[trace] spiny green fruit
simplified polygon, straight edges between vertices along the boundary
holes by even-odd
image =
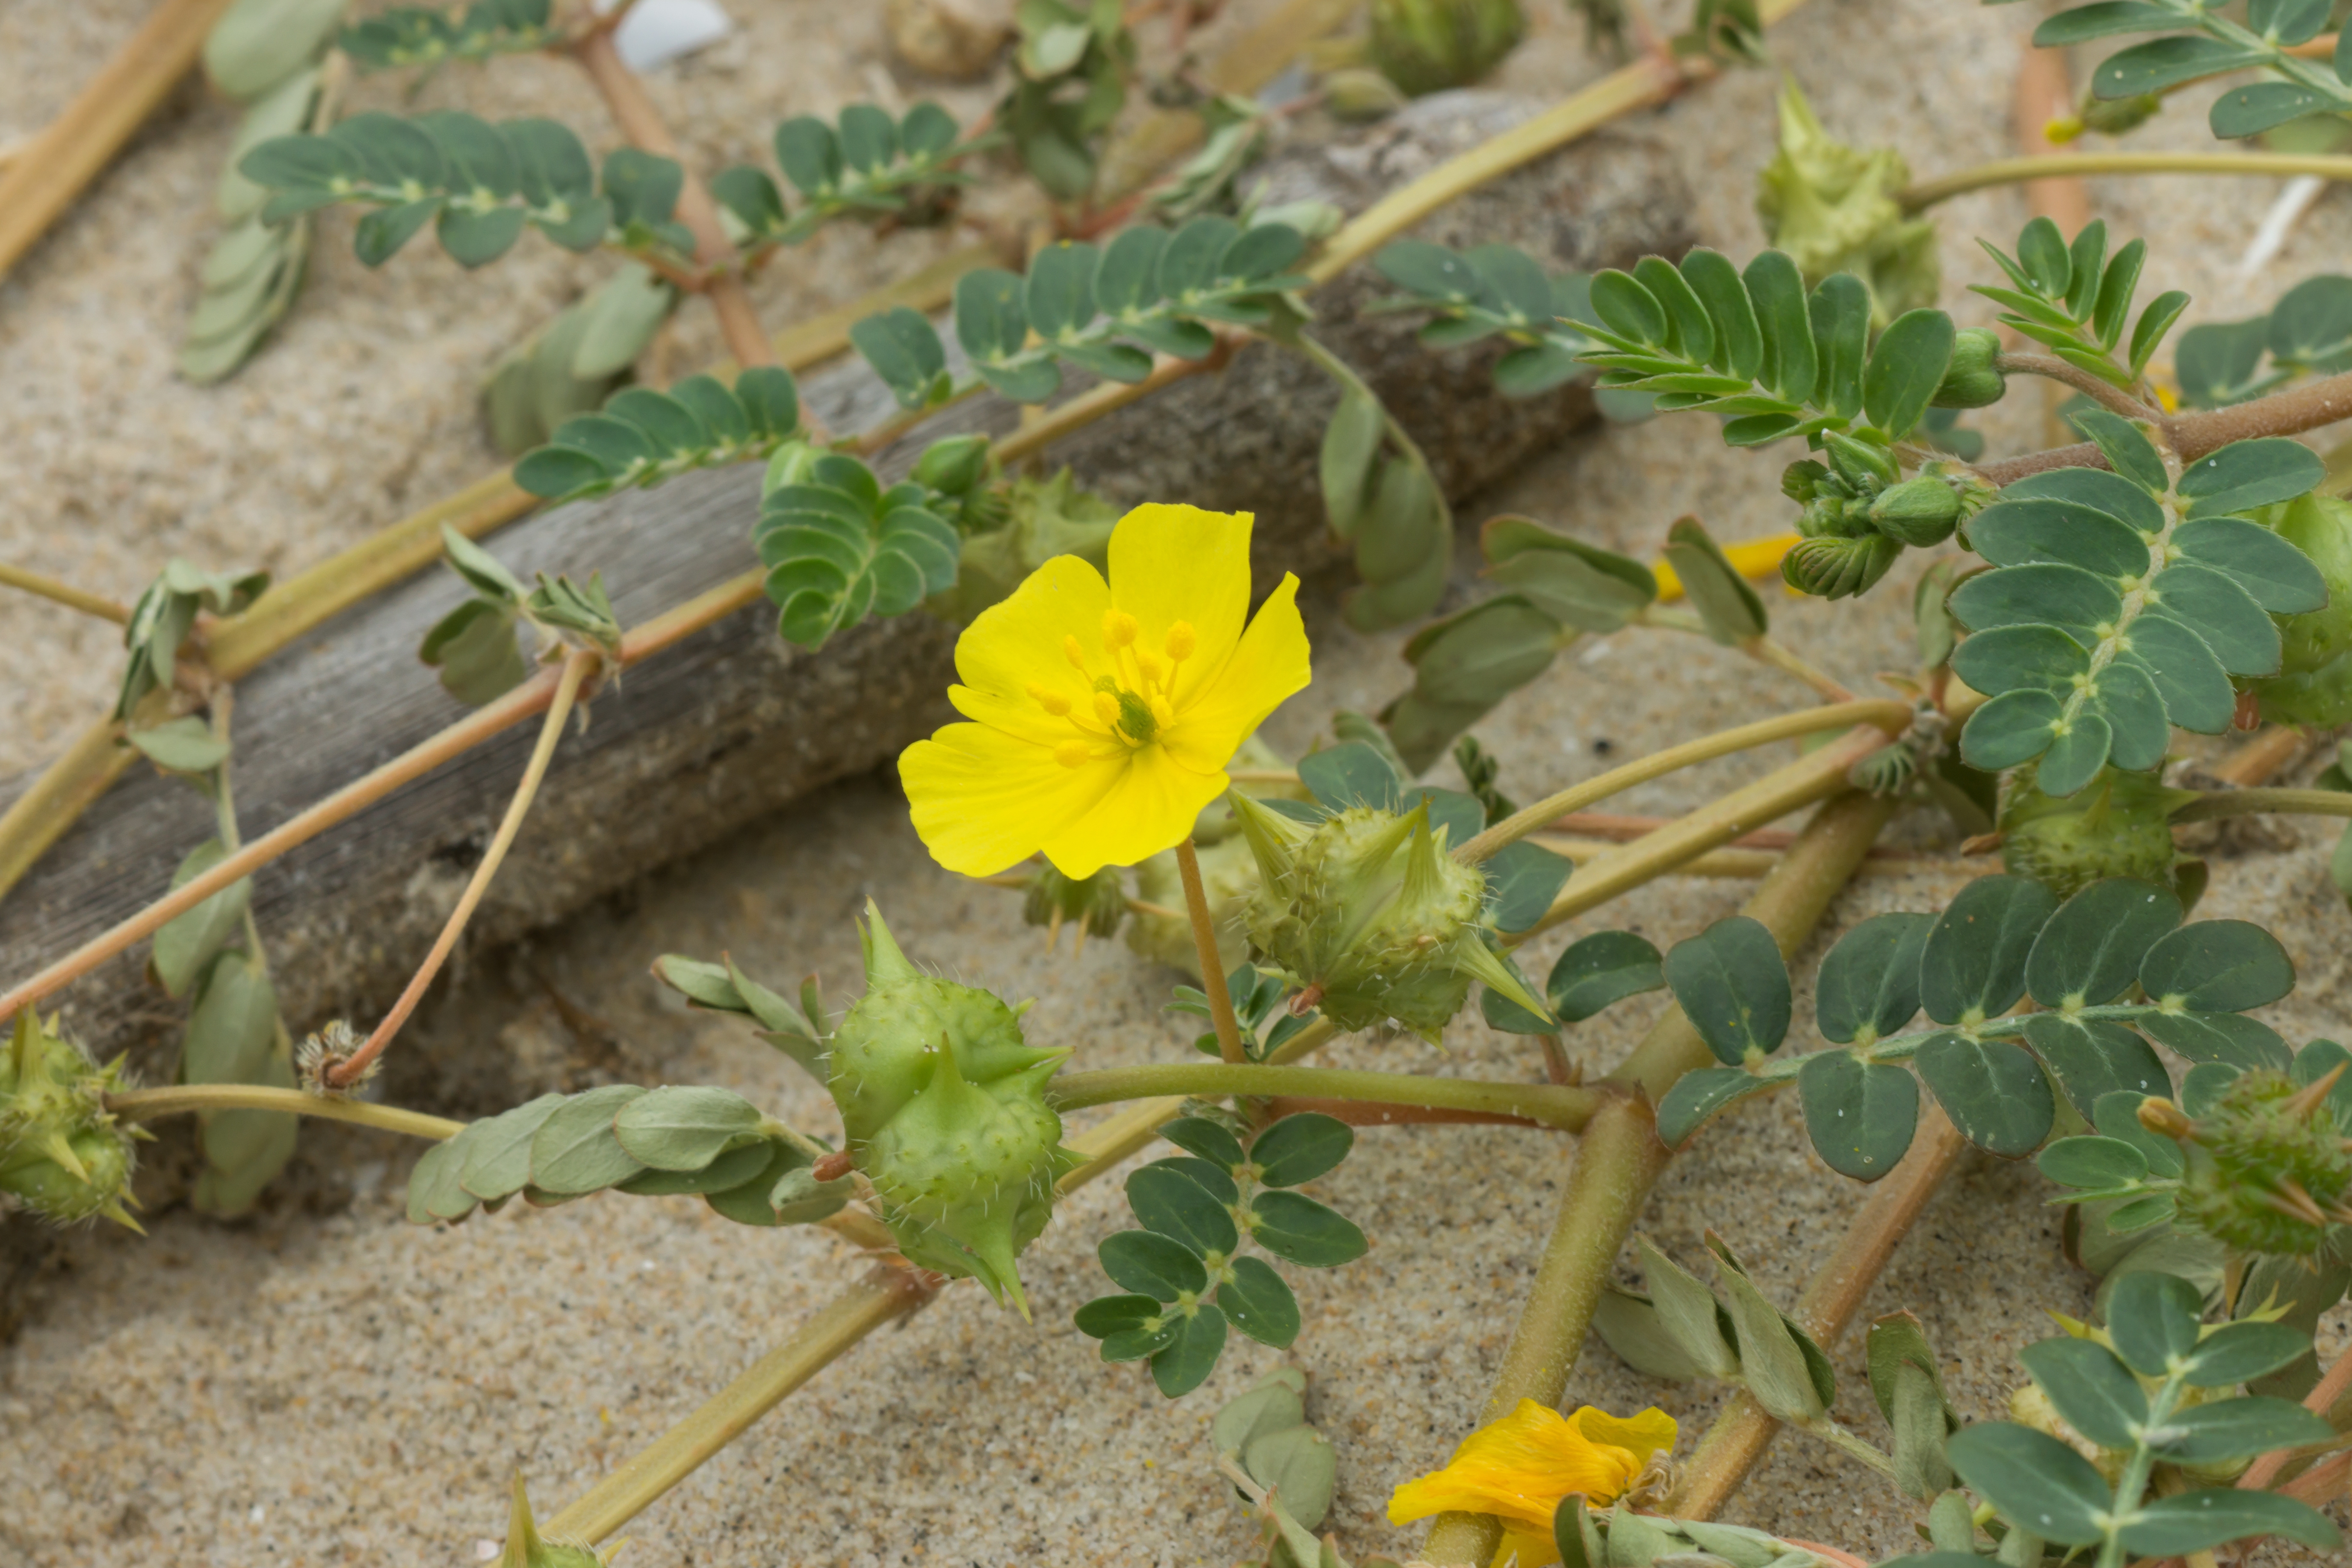
[[[2352,1155],[2324,1099],[2314,1100],[2283,1072],[2259,1068],[2243,1074],[2226,1089],[2190,1131],[2189,1159],[2180,1197],[2183,1212],[2203,1230],[2234,1249],[2285,1255],[2311,1255],[2326,1245],[2330,1225],[2294,1195],[2295,1188],[2321,1205],[2335,1205],[2352,1183]]]
[[[1524,34],[1526,22],[1517,0],[1373,0],[1367,47],[1372,62],[1386,78],[1409,95],[1419,96],[1468,84],[1486,75],[1509,53]]]
[[[908,1260],[949,1276],[971,1276],[1028,1316],[1015,1260],[1050,1219],[1056,1179],[1082,1160],[1059,1145],[1062,1122],[1045,1098],[1045,1086],[1069,1052],[1028,1047],[1018,1025],[1019,1012],[985,991],[922,973],[906,958],[870,900],[861,932],[868,989],[835,1031],[826,1059],[829,1089],[839,1109],[856,1168],[871,1181],[884,1218]]]
[[[577,1542],[551,1542],[541,1539],[536,1529],[521,1473],[518,1470],[513,1478],[509,1529],[498,1568],[603,1568],[605,1559],[593,1548]]]
[[[1287,972],[1338,1028],[1356,1031],[1390,1018],[1433,1041],[1465,1002],[1473,981],[1481,981],[1539,1016],[1550,1016],[1487,943],[1482,917],[1486,889],[1484,874],[1448,854],[1444,830],[1430,827],[1426,801],[1406,815],[1370,806],[1351,807],[1311,827],[1235,793],[1232,797],[1259,872],[1259,886],[1246,908],[1252,942],[1271,963]]]
[[[53,1224],[71,1224],[99,1215],[140,1230],[124,1206],[135,1158],[131,1133],[106,1110],[103,1097],[119,1080],[120,1062],[100,1069],[77,1045],[56,1033],[54,1020],[45,1026],[29,1006],[18,1014],[11,1040],[0,1053],[0,1194],[10,1194]]]
[[[2053,798],[2036,787],[2036,766],[2029,764],[2008,776],[1999,817],[2004,866],[2010,872],[2039,879],[2064,900],[2093,881],[2112,877],[2130,877],[2172,886],[2176,855],[2168,816],[2186,796],[2163,785],[2158,774],[2104,768],[2084,790],[2065,798]]]
[[[2319,568],[2330,600],[2317,611],[2281,617],[2282,652],[2280,674],[2254,684],[2263,718],[2275,722],[2335,727],[2352,720],[2352,502],[2313,494],[2251,514],[2305,552]]]

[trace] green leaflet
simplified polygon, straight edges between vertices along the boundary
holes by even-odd
[[[581,252],[604,243],[689,263],[695,248],[692,236],[673,216],[684,173],[677,162],[625,147],[606,155],[600,175],[577,135],[552,120],[521,119],[493,124],[460,111],[441,110],[408,119],[374,111],[353,116],[321,134],[299,133],[263,141],[238,163],[241,175],[274,192],[260,216],[269,224],[344,201],[373,208],[357,226],[354,248],[366,265],[379,266],[430,221],[451,258],[470,268],[503,256],[528,226],[565,248]]]
[[[752,540],[768,571],[766,592],[780,609],[780,632],[787,640],[814,649],[832,635],[868,617],[899,616],[955,584],[961,542],[954,527],[929,508],[929,489],[908,480],[885,490],[866,465],[844,454],[817,456],[796,480],[780,485],[765,495]]]
[[[373,70],[412,66],[430,67],[458,59],[481,60],[499,54],[537,52],[560,38],[562,28],[550,25],[550,0],[478,0],[461,10],[405,6],[390,8],[342,29],[337,43],[361,68]]]
[[[831,127],[814,116],[797,116],[779,123],[772,140],[776,164],[801,198],[801,211],[792,214],[781,187],[765,170],[748,164],[732,165],[711,177],[710,193],[737,229],[737,242],[753,253],[779,245],[799,245],[837,216],[895,217],[905,223],[932,220],[948,211],[951,188],[971,182],[954,164],[986,143],[986,136],[964,138],[953,116],[933,101],[919,101],[899,120],[874,104],[849,104]]]
[[[689,376],[663,393],[634,386],[615,395],[600,414],[574,416],[556,426],[550,444],[527,452],[515,466],[515,481],[529,492],[551,500],[579,499],[656,484],[695,468],[767,457],[800,431],[797,387],[790,373],[772,366],[742,370],[731,388],[709,375]]]
[[[2105,414],[2084,421],[2117,470],[2061,469],[2017,482],[1968,524],[1968,542],[1998,569],[1970,577],[1947,601],[1951,614],[1972,633],[1952,655],[1954,671],[1995,700],[1973,715],[1961,739],[1969,763],[1992,771],[2042,759],[2037,785],[2059,798],[2079,792],[2107,762],[2130,772],[2160,764],[2172,726],[2219,733],[2235,714],[2234,678],[2266,676],[2280,668],[2281,636],[2272,616],[2314,611],[2328,602],[2319,568],[2286,538],[2231,512],[2299,497],[2326,476],[2323,463],[2300,443],[2273,439],[2235,443],[2190,466],[2169,491],[2154,449],[2131,425]]]

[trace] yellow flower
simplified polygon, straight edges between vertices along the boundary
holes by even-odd
[[[1654,1407],[1624,1420],[1587,1405],[1567,1417],[1531,1400],[1522,1400],[1512,1413],[1473,1434],[1461,1444],[1444,1468],[1398,1487],[1388,1504],[1391,1522],[1401,1525],[1446,1510],[1494,1514],[1505,1524],[1506,1536],[1496,1563],[1507,1563],[1515,1552],[1522,1568],[1559,1562],[1552,1533],[1554,1513],[1564,1498],[1581,1493],[1591,1506],[1605,1506],[1622,1495],[1654,1454],[1672,1448],[1678,1429],[1674,1419]]]
[[[1308,647],[1288,574],[1252,620],[1248,618],[1250,514],[1219,514],[1183,506],[1142,505],[1120,520],[1108,542],[1109,582],[1078,556],[1052,558],[1005,600],[982,613],[959,638],[950,701],[967,718],[908,748],[899,763],[916,828],[940,864],[968,876],[991,876],[1040,851],[1066,877],[1084,879],[1107,865],[1130,866],[1182,840],[1200,811],[1229,786],[1223,769],[1243,742],[1280,702],[1309,681]]]

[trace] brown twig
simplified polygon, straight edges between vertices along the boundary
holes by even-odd
[[[1242,1041],[1194,846],[1189,834],[1174,847],[1197,956],[1202,974],[1202,984],[1223,1062],[1239,1063],[1245,1059]]]
[[[2311,733],[2294,725],[2277,725],[2263,732],[2210,769],[2211,776],[2227,784],[2242,788],[2260,785],[2299,761],[2312,742]]]
[[[2232,406],[2166,416],[2157,423],[2185,465],[2234,442],[2267,436],[2292,436],[2352,417],[2352,373],[2343,373]],[[1976,466],[1976,472],[1995,486],[2004,486],[2030,475],[2063,468],[2107,468],[2106,460],[2095,445],[2085,442]]]
[[[126,40],[60,115],[0,171],[0,276],[5,276],[104,167],[196,62],[205,39],[230,0],[161,0],[137,31]]]
[[[717,209],[704,185],[682,156],[673,135],[638,78],[621,58],[609,31],[594,28],[577,41],[572,52],[594,84],[625,135],[642,150],[678,162],[685,174],[677,205],[677,217],[695,237],[698,259],[707,270],[700,288],[710,300],[730,353],[741,366],[775,364],[774,347],[761,326],[740,274],[740,258],[719,223]]]
[[[591,650],[575,650],[564,659],[537,742],[499,828],[435,943],[390,1012],[359,1049],[327,1068],[322,1076],[329,1089],[344,1090],[366,1077],[410,1016],[448,957],[514,841],[546,772],[554,749],[583,685],[601,665],[603,655]]]
[[[2303,1401],[2305,1408],[2325,1417],[2341,1397],[2352,1391],[2352,1350],[2339,1356]],[[2242,1489],[2266,1489],[2294,1455],[2289,1450],[2266,1455],[2255,1460],[2235,1484]]]

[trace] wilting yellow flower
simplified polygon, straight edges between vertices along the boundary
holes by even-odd
[[[994,874],[1041,850],[1065,876],[1083,879],[1107,865],[1132,865],[1182,840],[1201,810],[1229,786],[1223,769],[1242,742],[1277,705],[1309,681],[1308,647],[1295,600],[1297,579],[1287,574],[1253,620],[1248,617],[1250,514],[1219,514],[1184,506],[1144,505],[1121,519],[1108,542],[1109,582],[1078,556],[1056,556],[1029,576],[1009,598],[982,613],[959,638],[950,700],[967,718],[908,748],[899,763],[914,824],[932,855],[947,868],[974,877]]]
[[[1390,1521],[1399,1525],[1448,1510],[1492,1514],[1503,1521],[1507,1535],[1495,1562],[1506,1563],[1516,1552],[1522,1568],[1559,1562],[1552,1533],[1554,1513],[1564,1498],[1581,1493],[1592,1506],[1604,1506],[1621,1496],[1654,1454],[1672,1448],[1677,1434],[1675,1420],[1654,1407],[1622,1420],[1590,1405],[1567,1417],[1532,1400],[1522,1400],[1511,1414],[1474,1433],[1460,1445],[1444,1468],[1399,1486],[1388,1504]]]

